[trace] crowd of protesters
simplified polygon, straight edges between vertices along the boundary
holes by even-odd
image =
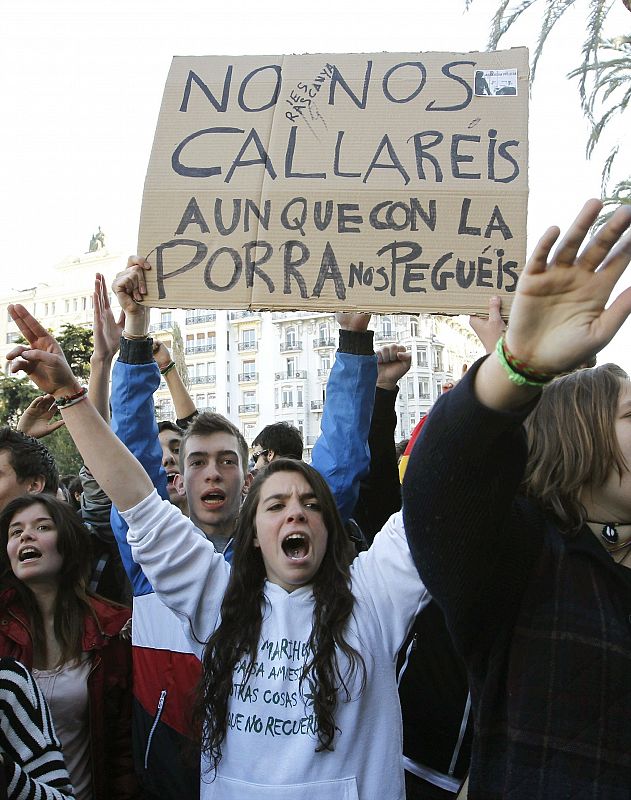
[[[470,800],[627,799],[631,796],[631,570],[631,382],[622,368],[594,361],[631,312],[631,288],[608,305],[613,288],[631,259],[631,209],[621,208],[587,241],[601,205],[589,200],[558,245],[558,228],[546,231],[521,274],[506,327],[495,297],[486,318],[471,321],[488,354],[448,387],[405,444],[395,443],[397,384],[410,367],[410,354],[397,344],[374,352],[369,314],[339,313],[339,345],[327,388],[320,435],[306,464],[299,431],[283,422],[265,426],[250,444],[233,423],[219,414],[197,411],[164,344],[151,341],[146,303],[147,260],[133,257],[112,284],[122,315],[115,320],[102,275],[95,276],[94,346],[88,387],[79,384],[54,337],[20,304],[8,308],[25,341],[7,354],[12,372],[25,371],[44,394],[30,405],[16,430],[0,429],[0,794],[12,798],[275,800]],[[85,463],[78,476],[61,477],[41,437],[64,423]],[[173,398],[176,419],[156,422],[153,395],[164,378]]]

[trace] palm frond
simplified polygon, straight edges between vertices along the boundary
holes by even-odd
[[[599,217],[594,224],[593,229],[595,231],[602,227],[611,217],[619,206],[623,205],[627,205],[631,206],[631,178],[627,178],[616,185],[611,194],[603,197],[603,209]]]
[[[613,0],[590,0],[590,11],[587,26],[587,36],[582,48],[583,61],[577,72],[580,76],[579,83],[579,93],[583,107],[587,115],[591,118],[591,109],[589,104],[587,87],[588,79],[588,74],[591,70],[591,65],[599,65],[599,51],[603,43],[603,37],[602,32],[606,16],[611,7]]]
[[[548,0],[546,13],[542,21],[536,46],[532,61],[531,80],[534,80],[538,63],[549,35],[558,21],[569,7],[573,5],[576,0]]]
[[[620,112],[620,106],[617,104],[607,109],[600,119],[594,123],[586,145],[586,157],[591,157],[595,147],[598,143],[603,130],[614,115]]]
[[[500,4],[497,9],[492,19],[487,49],[492,50],[496,49],[500,39],[510,28],[517,19],[538,0],[524,0],[512,11],[506,16],[506,11],[512,0],[501,0]],[[470,4],[473,0],[468,0]]]
[[[569,73],[570,78],[590,76],[591,82],[589,93],[586,97],[583,106],[587,105],[592,129],[587,144],[586,153],[590,157],[604,129],[614,115],[624,114],[627,110],[631,101],[631,52],[627,54],[625,45],[621,56],[619,47],[611,47],[608,43],[601,47],[602,52],[613,51],[615,55],[609,59],[576,68]],[[601,114],[600,118],[596,119],[596,110],[606,106],[605,112]]]
[[[586,20],[586,37],[581,48],[581,63],[569,73],[568,77],[577,79],[582,110],[591,124],[591,130],[586,146],[586,154],[590,158],[605,129],[612,119],[628,112],[631,102],[631,37],[627,34],[610,37],[605,36],[605,26],[607,15],[617,0],[588,0],[588,12]],[[616,144],[605,160],[601,176],[604,207],[595,227],[601,226],[612,214],[611,206],[631,205],[631,177],[620,181],[609,194],[607,189],[620,147]],[[539,0],[500,0],[491,22],[487,49],[496,49],[502,38],[520,17]],[[551,32],[568,9],[579,4],[574,0],[545,0],[537,41],[531,62],[531,84],[535,78],[537,66]],[[464,0],[468,9],[473,0]]]
[[[619,151],[619,146],[614,147],[605,161],[601,175],[601,193],[604,197],[607,193],[607,185],[611,175],[611,171],[616,157]]]

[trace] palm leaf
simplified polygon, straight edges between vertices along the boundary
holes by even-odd
[[[627,112],[631,103],[631,35],[621,35],[613,38],[605,36],[605,26],[608,13],[616,0],[588,0],[586,23],[586,37],[581,48],[581,63],[569,73],[568,77],[577,78],[581,106],[585,115],[592,125],[586,146],[586,154],[590,158],[604,131],[613,118],[623,115]],[[619,149],[617,145],[612,148],[605,160],[601,175],[604,209],[595,226],[600,227],[612,214],[612,205],[631,204],[631,179],[621,180],[609,193],[607,188]],[[537,65],[547,43],[551,32],[568,9],[580,5],[574,0],[542,0],[544,7],[531,66],[531,83],[535,79]],[[509,0],[500,0],[490,25],[488,49],[496,49],[505,33],[539,0],[523,0],[514,4]],[[466,8],[470,6],[473,0],[465,0]]]
[[[582,47],[583,61],[577,72],[580,78],[579,83],[579,92],[583,108],[589,118],[591,113],[587,87],[588,76],[593,64],[598,71],[599,51],[603,43],[602,31],[606,15],[612,4],[612,0],[591,0],[587,28],[587,37]]]
[[[534,80],[536,69],[544,47],[550,33],[567,8],[574,4],[574,0],[548,0],[547,5],[547,10],[542,22],[535,51],[532,60],[532,80]]]

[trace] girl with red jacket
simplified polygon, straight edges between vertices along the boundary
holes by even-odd
[[[88,534],[77,515],[68,505],[44,494],[29,494],[10,502],[0,516],[0,560],[3,590],[0,596],[0,656],[10,656],[20,660],[31,670],[50,707],[76,796],[80,800],[130,800],[139,796],[131,755],[131,648],[122,631],[130,616],[129,610],[91,594],[86,588],[90,562]]]

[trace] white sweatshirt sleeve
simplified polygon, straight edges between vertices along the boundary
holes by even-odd
[[[432,599],[420,578],[411,556],[404,530],[402,512],[400,511],[390,517],[382,529],[376,536],[370,548],[357,556],[351,567],[352,590],[360,608],[366,608],[377,618],[386,650],[394,657],[404,642],[414,618]]]
[[[134,507],[121,513],[129,527],[127,538],[134,559],[141,567],[162,602],[181,618],[186,635],[197,653],[218,624],[221,604],[229,580],[230,568],[223,555],[217,553],[213,545],[179,509],[166,500],[162,500],[155,491]]]

